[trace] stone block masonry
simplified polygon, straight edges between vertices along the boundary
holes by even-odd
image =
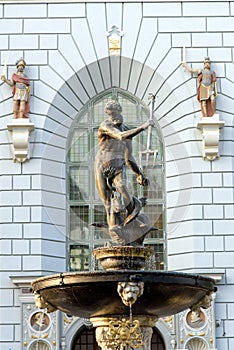
[[[11,89],[4,84],[0,84],[0,155],[1,223],[0,228],[1,276],[0,299],[2,304],[0,314],[5,315],[7,310],[7,320],[0,318],[0,350],[22,350],[22,335],[20,329],[20,307],[17,294],[18,290],[8,276],[47,273],[66,271],[66,239],[69,232],[66,205],[66,164],[70,131],[76,118],[82,107],[98,94],[113,86],[133,94],[147,105],[149,91],[156,94],[156,114],[164,142],[166,185],[167,248],[169,269],[191,272],[208,273],[216,272],[225,273],[217,293],[215,318],[225,320],[227,334],[217,331],[216,349],[233,350],[233,291],[234,277],[233,254],[234,250],[233,233],[233,139],[234,81],[233,77],[234,3],[229,1],[193,1],[95,2],[40,1],[0,2],[0,54],[1,66],[8,56],[7,75],[9,79],[15,68],[15,61],[22,55],[27,61],[26,73],[32,80],[31,112],[30,117],[36,128],[31,137],[32,154],[29,162],[22,164],[12,162],[6,125],[12,117],[12,102]],[[197,78],[185,72],[181,65],[183,45],[185,46],[188,64],[202,68],[204,56],[210,56],[217,78],[218,97],[217,109],[226,126],[221,131],[220,159],[212,162],[202,160],[200,147],[201,137],[195,128],[201,117],[199,104],[196,99]],[[109,57],[108,42],[105,32],[115,24],[123,31],[121,56]]]

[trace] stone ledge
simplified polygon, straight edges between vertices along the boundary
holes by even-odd
[[[13,149],[13,158],[14,162],[18,161],[18,162],[22,163],[29,159],[30,159],[29,148],[29,138],[30,134],[34,129],[34,124],[29,121],[28,119],[24,119],[20,118],[21,119],[13,119],[12,122],[7,124],[7,128],[10,133]]]
[[[200,129],[202,134],[203,142],[203,155],[202,155],[204,160],[206,159],[211,161],[219,158],[219,142],[220,128],[224,127],[224,122],[219,120],[219,114],[215,114],[211,117],[203,117],[202,120],[197,123],[197,129]]]

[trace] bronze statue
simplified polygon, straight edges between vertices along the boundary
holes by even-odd
[[[11,80],[6,79],[5,73],[1,76],[1,80],[7,83],[8,85],[12,87],[13,103],[13,109],[14,117],[15,119],[20,118],[29,118],[28,114],[30,109],[29,103],[30,91],[30,81],[28,77],[24,74],[24,69],[26,65],[25,59],[21,58],[16,62],[17,69],[17,73],[13,73]]]
[[[120,296],[122,301],[126,306],[130,306],[134,304],[141,295],[143,294],[144,290],[144,282],[140,281],[138,282],[128,281],[130,282],[118,282],[117,289],[118,293]]]
[[[149,120],[140,126],[130,130],[123,122],[122,109],[121,105],[117,101],[112,101],[106,104],[105,112],[110,117],[102,122],[98,131],[98,144],[99,148],[95,160],[95,174],[96,186],[106,211],[107,217],[107,227],[101,223],[95,223],[92,225],[97,226],[110,235],[113,241],[123,244],[132,243],[136,241],[143,242],[138,240],[140,236],[144,235],[151,229],[149,220],[144,214],[140,214],[140,210],[145,204],[145,198],[139,199],[130,193],[126,185],[125,176],[125,168],[126,164],[136,175],[138,184],[144,186],[148,186],[148,180],[138,166],[132,154],[132,138],[137,135],[150,126],[154,126],[153,120]],[[122,208],[122,199],[124,204]]]
[[[189,72],[198,74],[198,82],[199,84],[198,89],[197,98],[201,105],[202,118],[203,117],[211,117],[215,114],[216,110],[216,97],[218,96],[216,88],[216,74],[215,72],[211,70],[211,63],[209,57],[205,57],[204,62],[204,69],[193,69],[187,65],[185,61],[182,62],[182,66],[188,70]]]

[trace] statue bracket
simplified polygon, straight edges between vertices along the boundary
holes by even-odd
[[[224,122],[219,120],[219,114],[215,114],[211,117],[203,117],[201,121],[199,121],[197,125],[197,129],[200,129],[202,134],[203,155],[203,159],[206,160],[206,159],[211,161],[219,158],[219,141],[220,129],[224,126]]]
[[[14,162],[18,161],[18,162],[22,163],[29,159],[30,159],[29,144],[29,138],[30,134],[34,129],[34,124],[32,123],[27,119],[24,119],[21,118],[17,119],[13,119],[12,123],[7,124],[7,128],[9,132],[11,141],[12,143],[13,156],[13,160]]]

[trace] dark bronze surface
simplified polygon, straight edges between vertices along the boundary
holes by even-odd
[[[106,211],[107,224],[94,221],[93,225],[101,229],[110,236],[112,242],[116,244],[124,245],[132,243],[142,245],[144,238],[149,231],[156,228],[152,227],[150,221],[147,215],[141,213],[141,209],[147,203],[145,198],[138,198],[129,191],[125,177],[126,167],[130,169],[136,175],[137,183],[142,186],[148,186],[149,182],[138,165],[132,153],[132,139],[139,134],[148,128],[153,127],[154,123],[153,119],[148,120],[143,124],[132,129],[123,123],[122,108],[120,104],[116,101],[111,101],[106,104],[105,111],[109,118],[101,123],[98,130],[98,150],[95,157],[95,163],[94,167],[95,175],[96,188],[102,201]]]
[[[117,292],[117,283],[120,281],[142,281],[145,285],[143,294],[132,307],[134,315],[149,315],[161,317],[171,315],[180,312],[196,303],[206,295],[214,290],[214,280],[196,275],[172,272],[124,270],[126,271],[108,271],[86,272],[63,273],[37,279],[32,283],[34,291],[40,294],[42,298],[57,309],[70,314],[86,318],[91,317],[129,314],[129,308],[123,304]]]
[[[138,184],[148,186],[149,182],[138,166],[132,154],[132,138],[148,128],[154,126],[153,118],[132,130],[123,124],[123,118],[121,114],[122,108],[115,100],[107,104],[105,111],[109,117],[100,126],[98,132],[98,150],[95,160],[95,176],[97,190],[105,207],[107,216],[107,224],[98,221],[92,224],[110,235],[115,246],[94,249],[93,254],[107,271],[62,273],[37,279],[32,284],[38,306],[53,311],[57,309],[69,314],[85,318],[98,317],[102,318],[129,315],[130,311],[118,294],[118,283],[124,282],[142,282],[142,291],[136,299],[123,299],[124,301],[134,300],[132,307],[133,316],[152,316],[156,318],[175,314],[195,305],[214,290],[214,280],[195,275],[181,273],[160,271],[141,271],[145,266],[146,260],[150,258],[150,250],[141,246],[145,236],[152,228],[148,217],[140,212],[146,201],[144,197],[139,199],[132,195],[128,190],[125,177],[125,168],[126,164],[136,175]]]
[[[152,248],[148,247],[132,246],[111,246],[109,247],[100,247],[93,250],[92,253],[96,258],[96,259],[100,261],[102,266],[106,270],[140,270],[145,269],[146,263],[149,259],[152,254]]]

